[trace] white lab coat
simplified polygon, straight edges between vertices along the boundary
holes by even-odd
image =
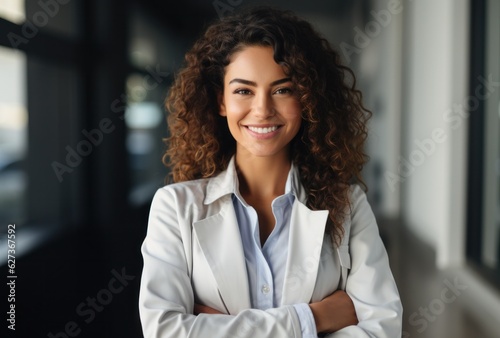
[[[350,188],[352,212],[345,226],[351,225],[349,243],[335,250],[324,228],[329,213],[325,210],[312,211],[305,205],[306,195],[295,171],[292,176],[297,195],[292,210],[289,247],[281,307],[265,310],[251,309],[249,288],[244,253],[231,195],[236,177],[233,159],[227,170],[212,178],[167,185],[157,191],[152,202],[147,233],[141,249],[144,261],[139,298],[140,317],[145,338],[161,337],[192,338],[202,337],[277,338],[302,337],[300,324],[292,304],[316,302],[338,290],[342,264],[351,267],[345,290],[353,301],[359,322],[357,326],[350,326],[327,336],[332,338],[351,337],[401,337],[402,307],[398,291],[389,266],[387,253],[379,235],[377,224],[364,192],[356,184]],[[194,302],[209,306],[229,315],[192,314]]]

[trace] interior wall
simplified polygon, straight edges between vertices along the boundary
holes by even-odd
[[[463,261],[463,245],[466,175],[465,177],[466,131],[467,120],[460,114],[461,110],[456,108],[465,102],[467,93],[467,78],[468,4],[466,0],[445,0],[437,2],[429,0],[423,0],[416,2],[406,2],[404,27],[405,31],[403,89],[403,147],[399,164],[399,174],[397,179],[401,181],[401,187],[403,192],[402,211],[405,222],[414,233],[436,250],[438,268],[459,264]]]

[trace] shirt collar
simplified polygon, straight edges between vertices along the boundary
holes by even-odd
[[[227,169],[210,179],[207,188],[207,193],[205,199],[204,204],[209,204],[226,195],[236,193],[239,186],[235,163],[235,158],[234,154],[228,165]],[[285,194],[289,194],[293,196],[303,203],[305,203],[306,195],[303,187],[301,183],[298,170],[292,162],[292,164],[287,179],[285,187]]]

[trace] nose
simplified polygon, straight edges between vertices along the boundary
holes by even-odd
[[[255,97],[254,105],[254,109],[253,109],[256,116],[265,119],[273,116],[277,113],[276,112],[273,101],[271,95],[267,93],[261,92],[262,93],[258,93]]]

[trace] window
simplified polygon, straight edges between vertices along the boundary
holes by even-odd
[[[0,17],[1,17],[11,22],[18,24],[22,24],[25,20],[25,0],[2,0],[0,8]]]
[[[82,173],[65,176],[65,183],[60,182],[51,163],[64,161],[65,146],[72,146],[81,135],[82,125],[81,63],[76,52],[81,41],[79,35],[82,31],[77,12],[83,2],[45,1],[3,0],[0,6],[0,112],[0,234],[6,231],[6,224],[16,224],[17,228],[27,232],[45,234],[63,224],[73,224],[83,213],[78,197],[82,190]],[[31,245],[26,242],[21,245],[19,254],[26,252]],[[24,239],[37,237],[25,235]]]
[[[151,198],[155,191],[163,185],[166,172],[161,161],[164,148],[161,141],[166,132],[166,125],[164,109],[161,104],[164,100],[165,88],[153,80],[150,76],[137,73],[133,73],[128,76],[126,85],[127,97],[127,107],[125,113],[125,120],[127,128],[126,148],[128,154],[131,177],[131,190],[129,194],[129,201],[134,205],[140,205]]]
[[[478,108],[470,114],[469,141],[468,233],[467,254],[473,266],[477,268],[485,277],[498,287],[500,280],[500,85],[500,23],[498,19],[500,12],[500,2],[492,0],[471,2],[473,16],[472,25],[471,85],[470,89],[471,95],[478,98]]]
[[[149,204],[154,192],[164,184],[168,171],[162,163],[162,158],[165,148],[162,141],[167,135],[166,112],[164,105],[168,87],[171,83],[175,69],[183,59],[183,42],[178,38],[178,34],[171,30],[137,3],[132,3],[130,13],[130,25],[128,49],[128,59],[132,70],[128,75],[126,82],[126,102],[125,119],[127,131],[126,146],[130,171],[130,179],[129,202],[133,205]]]
[[[27,180],[25,168],[25,160],[27,155],[28,135],[28,117],[26,99],[26,57],[24,53],[4,47],[0,47],[0,89],[0,187],[0,225],[25,223],[26,207],[26,196]]]
[[[487,2],[486,41],[485,70],[484,80],[490,83],[486,90],[487,94],[490,94],[485,102],[484,121],[485,128],[484,133],[484,168],[483,217],[482,246],[481,259],[482,263],[490,269],[500,272],[500,151],[500,88],[496,84],[500,79],[500,26],[498,19],[500,12],[500,2],[490,0]]]

